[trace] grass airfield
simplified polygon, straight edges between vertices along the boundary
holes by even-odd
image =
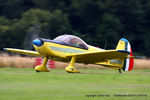
[[[107,100],[121,100],[150,100],[150,70],[136,70],[129,72],[124,72],[120,75],[117,70],[112,70],[106,69],[108,70],[88,69],[80,69],[81,73],[76,74],[66,73],[64,69],[51,69],[51,72],[43,73],[45,72],[37,73],[33,70],[35,69],[12,68],[1,68],[0,71],[0,100]]]

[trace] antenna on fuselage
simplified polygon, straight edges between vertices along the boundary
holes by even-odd
[[[104,49],[106,49],[107,43],[107,39],[105,42]]]

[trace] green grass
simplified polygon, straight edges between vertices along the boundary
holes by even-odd
[[[9,68],[1,68],[0,71],[0,100],[106,100],[104,99],[113,100],[150,100],[150,70],[137,70],[129,72],[126,72],[122,74],[119,74],[118,71],[110,70],[99,70],[81,69],[82,73],[78,74],[73,74],[67,73],[62,69],[52,69],[51,72],[45,73],[37,73],[32,69]],[[113,96],[117,94],[124,95],[135,95],[133,96]],[[137,95],[141,95],[139,94],[148,95],[146,96],[134,96]],[[107,96],[109,97],[105,96],[104,95],[109,95]]]

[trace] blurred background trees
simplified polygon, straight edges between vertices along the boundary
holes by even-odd
[[[52,39],[59,35],[66,34],[73,34],[78,36],[85,40],[88,44],[104,48],[105,43],[107,40],[107,45],[106,49],[115,49],[116,46],[119,39],[123,37],[127,38],[131,43],[133,48],[133,52],[139,53],[141,55],[145,55],[150,57],[150,25],[150,1],[148,0],[90,0],[0,0],[0,45],[1,51],[3,47],[28,48],[26,45],[27,38],[31,35],[32,38],[40,37]],[[36,27],[37,25],[38,27],[37,31],[35,31],[31,30]],[[37,32],[37,36],[34,35]]]

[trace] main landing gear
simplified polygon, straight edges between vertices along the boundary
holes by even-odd
[[[81,72],[77,70],[74,66],[76,58],[77,57],[73,56],[69,65],[70,66],[68,66],[65,68],[66,72],[71,73],[79,73]]]
[[[65,68],[66,72],[71,73],[79,73],[81,72],[77,70],[74,66],[76,58],[77,57],[73,56],[69,65],[70,66],[68,66]],[[46,66],[48,59],[47,57],[44,57],[43,64],[35,67],[36,72],[49,72],[49,71]]]
[[[44,57],[43,64],[35,67],[36,72],[49,72],[49,71],[46,66],[48,59],[47,57]]]

